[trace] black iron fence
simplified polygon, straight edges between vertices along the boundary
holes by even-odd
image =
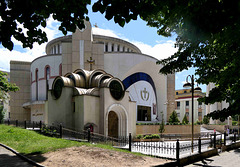
[[[152,139],[144,140],[133,139],[130,132],[129,136],[116,138],[111,137],[107,137],[103,135],[91,132],[90,133],[90,129],[86,130],[75,130],[70,128],[64,127],[60,124],[56,125],[48,125],[41,122],[37,122],[23,121],[22,122],[15,120],[16,121],[8,120],[3,122],[4,124],[17,126],[22,128],[36,130],[45,135],[49,136],[62,138],[70,140],[90,142],[93,143],[99,143],[111,145],[119,148],[126,149],[132,152],[137,152],[153,156],[171,159],[178,160],[181,158],[193,153],[201,153],[211,148],[221,148],[222,146],[229,145],[237,142],[235,141],[240,140],[240,136],[235,133],[227,135],[226,133],[222,134],[217,134],[215,133],[210,135],[210,138],[204,138],[198,137],[200,138],[194,140],[193,144],[189,141],[181,141],[178,139],[175,141],[156,141]]]

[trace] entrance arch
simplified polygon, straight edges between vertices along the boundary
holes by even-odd
[[[127,116],[127,112],[125,108],[120,104],[112,104],[108,109],[105,116],[105,135],[107,136],[118,137],[127,136],[128,130],[128,124],[127,120],[128,120]],[[116,127],[111,127],[114,126]],[[112,132],[113,131],[115,132]]]
[[[110,111],[108,115],[108,136],[116,138],[118,138],[118,124],[119,126],[118,122],[119,122],[117,114],[113,111]]]

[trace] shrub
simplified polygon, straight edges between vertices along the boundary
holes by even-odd
[[[169,123],[176,123],[180,122],[177,115],[177,112],[174,110],[170,116],[169,121]]]
[[[139,134],[141,135],[137,135],[136,138],[139,139],[143,138],[143,135]]]
[[[189,122],[185,113],[183,120],[182,119],[182,124],[188,124]]]
[[[161,137],[157,134],[151,134],[153,135],[148,135],[144,136],[143,140],[144,139],[159,139]]]
[[[232,125],[234,126],[238,125],[238,121],[232,121]]]
[[[205,115],[203,119],[203,124],[209,124],[209,120],[210,120],[208,116]]]

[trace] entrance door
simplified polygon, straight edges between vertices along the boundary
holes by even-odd
[[[117,114],[113,111],[110,111],[108,115],[108,136],[115,137],[113,138],[118,138],[118,120],[119,122]]]

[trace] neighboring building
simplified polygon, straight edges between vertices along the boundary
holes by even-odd
[[[9,98],[6,98],[5,101],[2,99],[0,99],[0,105],[4,106],[3,107],[4,112],[5,111],[4,119],[6,120],[10,118],[10,111],[9,102]],[[10,79],[9,72],[3,71],[0,72],[7,73],[8,75],[6,77],[9,82],[10,82]],[[9,96],[8,92],[7,95],[8,96]]]
[[[174,95],[169,95],[175,91],[175,74],[163,75],[159,74],[160,65],[156,65],[157,59],[144,54],[134,45],[121,39],[99,35],[92,34],[91,23],[85,22],[85,29],[80,30],[78,29],[71,35],[57,38],[49,42],[46,47],[46,55],[39,57],[31,62],[10,61],[10,69],[11,81],[15,83],[20,87],[20,91],[11,94],[11,119],[38,121],[43,121],[48,124],[57,123],[61,123],[65,126],[77,129],[83,129],[90,125],[94,127],[94,131],[105,135],[109,135],[111,127],[116,127],[118,132],[110,136],[125,135],[129,132],[135,133],[136,122],[148,121],[153,122],[160,121],[163,112],[165,121],[174,109]],[[171,102],[167,106],[165,102]]]
[[[225,101],[221,101],[223,102],[217,102],[213,104],[210,104],[206,106],[206,114],[208,114],[212,112],[217,110],[221,110],[225,108],[228,108],[229,104]],[[212,89],[216,86],[215,85],[214,83],[211,83],[207,85],[206,97],[207,96],[208,96],[211,89]],[[219,120],[216,120],[210,119],[210,124],[215,124],[224,123]],[[231,125],[231,122],[230,124],[231,120],[229,116],[225,121],[225,123],[228,123],[226,124]]]
[[[175,111],[177,112],[179,120],[182,122],[182,120],[186,113],[187,119],[188,117],[189,122],[192,122],[192,94],[191,89],[183,89],[181,90],[176,90],[175,93]],[[206,94],[200,91],[195,91],[194,94],[194,122],[198,121],[196,120],[202,121],[204,116],[205,114],[206,116],[205,108],[205,104],[197,101],[198,98],[206,96]]]

